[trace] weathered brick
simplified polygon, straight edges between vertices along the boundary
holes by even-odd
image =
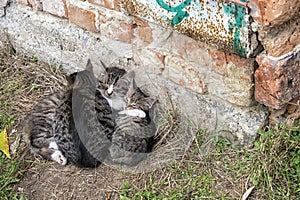
[[[151,43],[153,40],[152,32],[152,28],[150,27],[148,23],[136,17],[134,18],[136,25],[137,23],[137,30],[139,39],[147,44]]]
[[[290,20],[291,19],[296,15],[299,13],[300,4],[300,0],[250,0],[248,4],[248,8],[249,6],[251,10],[251,15],[256,22],[264,26],[271,25],[273,26],[278,25]]]
[[[102,8],[104,9],[98,9],[99,21],[99,29],[101,33],[101,35],[120,41],[128,43],[131,43],[133,39],[134,23],[131,17],[129,17],[119,12],[106,9]]]
[[[68,10],[69,21],[87,30],[96,32],[98,31],[96,25],[96,15],[93,11],[83,8],[77,6],[69,3]]]
[[[201,62],[205,63],[209,63],[209,56],[207,56],[207,50],[203,43],[202,43],[184,35],[180,34],[175,34],[171,33],[169,37],[170,37],[171,42],[170,51],[171,51],[179,56],[184,59],[186,59],[192,61],[197,61],[201,60]]]
[[[213,59],[214,65],[214,70],[223,76],[230,77],[235,72],[227,66],[231,64],[235,66],[235,70],[240,72],[241,71],[245,71],[237,77],[231,77],[233,78],[237,78],[246,82],[251,83],[253,82],[254,64],[253,59],[248,59],[237,56],[237,55],[218,50],[209,50],[210,57]]]
[[[30,6],[29,0],[17,0],[18,3],[26,6]]]
[[[197,93],[213,95],[236,105],[243,106],[251,106],[254,101],[254,76],[254,70],[255,62],[254,58],[245,59],[238,56],[214,49],[186,36],[174,32],[170,33],[166,32],[164,28],[161,31],[153,26],[153,32],[161,37],[153,37],[153,42],[146,46],[142,44],[137,48],[137,58],[144,58],[139,61],[141,65],[157,65],[158,73],[163,75],[167,79]]]
[[[262,27],[258,29],[259,35],[259,39],[263,45],[268,54],[274,57],[278,57],[289,52],[293,50],[293,49],[296,45],[300,44],[300,16],[299,18],[291,20],[279,26],[271,27]]]
[[[256,57],[256,61],[258,62],[259,66],[255,73],[255,99],[259,102],[264,104],[269,107],[276,109],[281,109],[287,103],[295,98],[299,97],[300,93],[300,54],[295,54],[283,59],[279,60],[271,60],[264,51],[263,53]]]
[[[113,9],[114,7],[114,0],[88,0],[88,2],[93,4],[101,6],[109,9]]]
[[[67,7],[66,4],[66,0],[43,0],[42,5],[43,6],[43,10],[54,15],[61,17],[67,17],[68,15]]]
[[[167,79],[192,91],[200,94],[204,94],[207,93],[207,87],[199,72],[192,63],[185,62],[185,61],[174,56],[166,56],[164,60],[165,66],[163,70],[162,71],[162,75]]]
[[[18,3],[24,5],[29,6],[37,10],[42,10],[42,1],[40,0],[17,0]]]
[[[42,10],[42,0],[29,0],[30,5],[35,9],[38,10]]]

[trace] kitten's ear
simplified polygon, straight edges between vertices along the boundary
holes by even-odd
[[[145,106],[149,109],[156,103],[157,99],[152,97],[148,97],[144,98],[143,105],[144,103],[144,107]]]
[[[102,73],[106,72],[107,67],[106,67],[105,63],[101,60],[100,61],[101,65],[99,66],[100,70],[100,73]]]
[[[93,64],[92,66],[91,61],[92,60],[88,59],[86,67],[86,70],[90,72],[93,72]]]
[[[135,73],[132,71],[130,71],[127,75],[127,79],[129,82],[129,89],[136,90],[137,87],[135,81],[134,82]]]
[[[135,75],[134,71],[131,71],[126,74],[124,75],[127,76],[129,80],[130,80],[134,79]]]
[[[136,74],[132,71],[131,71],[127,73],[120,78],[119,82],[122,84],[126,85],[126,86],[129,90],[131,89],[135,89],[136,87],[134,79],[135,75]]]

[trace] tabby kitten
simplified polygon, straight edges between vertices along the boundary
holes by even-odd
[[[152,107],[156,101],[156,99],[148,96],[144,93],[136,85],[134,81],[134,73],[130,71],[130,73],[122,77],[119,81],[115,87],[114,92],[122,96],[125,103],[125,109],[118,111],[118,115],[116,118],[116,125],[115,130],[112,136],[112,143],[110,149],[110,156],[108,162],[111,162],[115,164],[124,164],[129,166],[133,166],[138,164],[142,160],[146,157],[147,153],[151,151],[154,141],[154,136],[156,132],[156,128],[155,123],[151,119],[149,114]]]
[[[101,74],[100,77],[99,82],[98,91],[100,91],[102,95],[108,102],[111,108],[115,111],[121,110],[125,108],[125,103],[123,99],[124,93],[122,94],[118,94],[114,92],[114,88],[119,84],[120,86],[119,81],[126,73],[126,71],[117,67],[108,67],[108,68],[102,63],[104,70]],[[123,90],[121,91],[125,91],[127,90]]]
[[[91,145],[90,139],[95,131],[99,131],[101,137],[107,136],[103,139],[106,143],[114,130],[114,123],[111,117],[111,109],[106,99],[102,97],[101,93],[96,91],[96,87],[97,81],[92,71],[93,67],[89,60],[87,64],[86,70],[69,75],[69,87],[47,96],[35,106],[33,110],[28,114],[23,122],[23,136],[25,141],[30,147],[33,152],[38,154],[49,160],[52,160],[60,164],[64,165],[69,162],[80,167],[97,167],[102,161],[91,155],[90,151],[95,154],[95,144]],[[84,124],[76,123],[79,121],[87,121],[86,117],[89,117],[89,123]],[[78,111],[73,118],[74,110]],[[87,129],[91,132],[82,131]],[[93,141],[98,142],[97,139]],[[98,149],[102,147],[101,144]]]

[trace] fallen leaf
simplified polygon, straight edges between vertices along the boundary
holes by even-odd
[[[5,128],[4,130],[0,132],[0,149],[9,159],[11,158],[9,148],[8,142],[8,138],[7,133]]]
[[[248,189],[246,191],[243,195],[242,198],[242,200],[246,200],[251,193],[255,186],[253,186]]]

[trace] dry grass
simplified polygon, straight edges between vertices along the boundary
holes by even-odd
[[[39,61],[35,58],[27,58],[21,55],[16,54],[13,50],[9,44],[7,44],[5,49],[0,52],[0,83],[1,87],[0,92],[0,103],[6,105],[6,112],[15,117],[16,120],[14,125],[17,126],[19,125],[21,119],[31,110],[34,105],[46,95],[52,93],[52,92],[62,88],[66,84],[65,77],[59,70],[54,71],[51,67],[45,63]],[[0,109],[3,109],[2,105]]]

